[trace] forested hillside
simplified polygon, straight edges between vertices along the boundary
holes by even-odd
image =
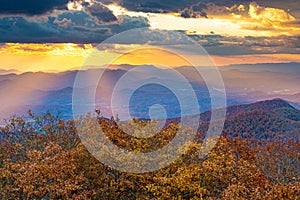
[[[13,117],[8,120],[6,126],[1,129],[0,164],[0,195],[2,199],[267,199],[300,199],[300,147],[299,136],[300,112],[282,100],[277,99],[253,104],[229,107],[223,133],[214,149],[204,158],[198,158],[203,136],[208,124],[209,113],[204,113],[198,136],[187,152],[180,158],[169,166],[158,171],[141,174],[132,174],[118,171],[106,166],[94,158],[81,143],[77,135],[74,121],[63,121],[57,116],[48,113],[40,116],[30,112],[28,118],[20,117]],[[146,152],[160,148],[168,143],[175,135],[179,125],[175,123],[171,123],[152,138],[140,139],[126,135],[118,126],[113,118],[109,120],[99,117],[98,122],[109,139],[116,144],[131,151]],[[143,126],[150,122],[139,120],[134,120],[129,123],[139,123]]]

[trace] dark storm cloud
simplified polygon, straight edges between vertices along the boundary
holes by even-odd
[[[25,0],[2,0],[0,3],[0,16],[4,17],[6,16],[33,16],[40,17],[36,15],[46,16],[50,14],[55,10],[67,10],[68,4],[72,3],[77,6],[81,6],[83,11],[84,11],[96,20],[98,24],[112,22],[118,20],[109,9],[105,5],[100,2],[95,1],[91,4],[82,0]],[[66,26],[67,21],[63,20],[62,22],[58,21],[57,20],[57,24],[61,24],[62,26]]]
[[[42,42],[70,42],[81,43],[100,42],[112,35],[129,29],[148,26],[148,22],[145,18],[139,17],[132,17],[124,16],[117,19],[109,9],[103,4],[97,1],[87,2],[84,0],[26,0],[14,0],[10,1],[0,1],[0,41],[5,42]]]
[[[20,14],[31,15],[42,14],[50,11],[54,9],[65,9],[66,11],[66,6],[68,2],[68,0],[1,0],[0,3],[0,14]]]
[[[93,43],[98,43],[113,35],[129,29],[143,27],[147,27],[148,23],[146,19],[141,17],[134,17],[124,16],[120,18],[118,23],[106,24],[99,25],[95,20],[86,13],[81,11],[77,11],[71,13],[67,12],[55,17],[48,17],[48,21],[38,22],[29,21],[22,17],[7,17],[0,19],[0,34],[1,32],[0,42],[14,42],[33,43],[56,42]]]
[[[117,19],[109,9],[102,4],[98,2],[96,2],[90,6],[85,6],[84,10],[91,16],[95,18],[98,24],[106,23],[109,22],[113,22],[117,20]]]

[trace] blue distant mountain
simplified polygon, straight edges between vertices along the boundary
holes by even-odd
[[[182,80],[179,80],[171,69],[163,69],[152,66],[144,66],[144,69],[138,66],[124,65],[116,65],[105,70],[101,79],[98,84],[97,91],[95,95],[96,107],[102,110],[107,117],[112,114],[110,110],[111,99],[114,89],[121,100],[126,94],[133,94],[128,105],[131,115],[136,117],[145,118],[149,117],[149,108],[156,103],[165,106],[170,118],[181,115],[180,106],[175,94],[166,87],[160,87],[154,84],[147,84],[139,89],[134,86],[143,83],[164,83],[173,87],[184,97],[184,103],[188,104],[191,97],[189,91]],[[72,96],[75,79],[78,71],[68,71],[59,73],[31,72],[20,74],[8,74],[0,75],[0,118],[3,119],[15,114],[25,114],[28,109],[32,109],[36,112],[44,112],[48,110],[55,112],[61,112],[64,117],[68,119],[72,118]],[[250,103],[262,100],[277,98],[282,98],[291,102],[296,106],[300,105],[300,80],[299,63],[284,63],[282,64],[264,64],[220,67],[220,71],[224,80],[227,96],[227,105],[234,105]],[[189,112],[184,114],[194,114],[210,110],[210,97],[205,83],[202,77],[195,73],[195,69],[191,67],[180,67],[174,68],[186,78],[197,96],[200,110],[196,110],[191,107]],[[102,69],[92,69],[81,72],[90,78],[97,80],[95,70],[104,70]],[[83,93],[90,90],[90,86],[84,86],[81,89]],[[122,78],[124,79],[121,86],[117,83]],[[123,108],[121,108],[117,111],[121,113]],[[117,91],[120,86],[121,90]],[[282,70],[286,70],[284,74]]]

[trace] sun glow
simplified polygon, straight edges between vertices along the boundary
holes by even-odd
[[[77,68],[82,65],[87,56],[89,56],[94,49],[94,47],[90,44],[84,44],[82,45],[69,43],[59,44],[29,44],[11,43],[7,43],[0,48],[0,56],[2,68],[9,69],[16,69],[20,71],[62,71]]]
[[[262,7],[254,3],[249,3],[249,13],[245,16],[241,14],[232,13],[223,16],[217,15],[211,15],[210,18],[183,18],[177,13],[150,13],[130,11],[118,5],[114,4],[108,5],[108,8],[117,16],[124,15],[135,16],[139,16],[147,18],[151,28],[155,29],[178,30],[183,30],[193,32],[199,34],[207,34],[212,32],[223,35],[240,36],[268,36],[291,35],[295,35],[299,34],[300,28],[297,24],[297,20],[294,17],[283,10],[279,9]],[[241,12],[245,11],[245,5],[241,5],[236,9]],[[230,8],[226,8],[230,10]]]

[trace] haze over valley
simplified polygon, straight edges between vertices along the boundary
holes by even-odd
[[[180,106],[174,95],[174,91],[169,91],[154,84],[147,84],[134,92],[134,86],[140,83],[146,82],[171,84],[181,92],[186,99],[185,103],[188,104],[189,95],[185,83],[178,79],[174,71],[175,70],[183,75],[188,80],[197,95],[200,107],[200,112],[210,110],[210,96],[206,85],[202,77],[197,73],[193,67],[159,68],[149,65],[144,66],[143,70],[139,70],[139,66],[125,65],[115,65],[110,68],[106,69],[99,83],[95,71],[104,70],[100,68],[89,69],[83,72],[91,79],[95,79],[95,83],[98,83],[96,95],[96,108],[100,109],[107,118],[112,114],[110,108],[112,92],[119,89],[114,88],[121,77],[130,71],[130,79],[123,86],[121,91],[117,91],[121,99],[123,93],[133,93],[129,107],[131,107],[131,115],[136,117],[147,118],[149,109],[153,104],[161,104],[168,107],[168,117],[176,117],[180,115]],[[13,73],[4,74],[0,75],[0,95],[1,93],[0,115],[1,119],[7,118],[14,114],[25,114],[29,108],[38,113],[48,111],[62,113],[63,117],[67,119],[72,119],[72,94],[75,80],[78,70],[57,73],[41,72],[28,72],[19,74]],[[234,65],[219,67],[225,86],[227,97],[227,105],[234,105],[251,103],[268,99],[281,98],[289,102],[294,106],[299,107],[300,103],[299,87],[300,83],[300,63],[291,63],[242,65]],[[83,93],[92,89],[88,86],[82,86]],[[186,114],[196,114],[197,112],[191,108],[191,112]],[[165,78],[160,81],[161,77]]]

